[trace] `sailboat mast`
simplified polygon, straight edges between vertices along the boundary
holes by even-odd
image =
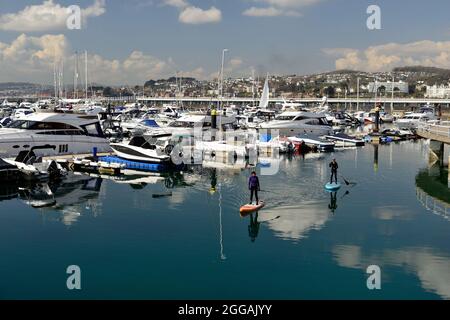
[[[252,106],[254,109],[255,105],[255,71],[256,70],[252,69]]]
[[[73,98],[76,99],[77,97],[78,78],[78,54],[79,53],[75,52],[75,60],[74,65],[75,63],[74,78],[74,89]]]
[[[374,105],[375,109],[377,105],[377,95],[378,91],[377,80],[375,77],[374,91],[375,89],[375,107]]]
[[[88,54],[86,49],[85,52],[85,98],[87,102],[88,96]]]
[[[56,70],[56,61],[55,59],[54,66],[53,74],[54,76],[54,91],[55,103],[57,99],[57,85]]]
[[[395,79],[395,75],[393,75],[392,82],[392,87],[391,102],[391,114],[393,114],[394,108],[394,93]]]
[[[65,97],[65,89],[64,72],[64,58],[62,58],[61,63],[61,70],[62,86],[62,97]]]
[[[359,111],[359,103],[360,87],[360,79],[358,76],[357,81],[357,111]]]

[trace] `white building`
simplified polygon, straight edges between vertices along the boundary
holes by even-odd
[[[375,93],[375,90],[379,90],[380,87],[384,87],[386,92],[392,92],[392,90],[397,91],[396,88],[398,89],[398,92],[404,93],[408,93],[409,91],[409,87],[408,83],[400,81],[401,82],[393,82],[387,81],[389,82],[371,82],[368,84],[368,88],[369,92],[374,93]]]
[[[427,86],[426,88],[426,92],[425,97],[428,98],[449,98],[450,96],[450,86],[446,86],[442,85],[440,86],[435,85],[431,86]]]

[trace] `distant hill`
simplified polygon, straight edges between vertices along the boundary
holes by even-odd
[[[393,72],[401,72],[420,73],[439,74],[446,75],[450,75],[450,69],[438,68],[434,67],[416,66],[406,66],[404,67],[398,67],[393,69]]]
[[[339,70],[338,70],[322,73],[324,75],[341,74],[352,74],[367,73],[365,72],[355,70],[345,69],[341,69]]]
[[[30,83],[22,82],[3,82],[5,83],[0,83],[0,89],[16,88],[21,87],[31,87],[38,86],[38,85]]]
[[[416,66],[406,66],[404,67],[400,67],[393,69],[393,72],[400,73],[409,73],[408,80],[411,83],[419,81],[423,81],[428,85],[432,85],[436,84],[438,85],[445,84],[449,83],[450,79],[450,69],[438,68],[434,67]]]

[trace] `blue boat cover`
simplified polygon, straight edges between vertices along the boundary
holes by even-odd
[[[144,126],[152,127],[156,128],[160,126],[156,123],[156,121],[152,119],[147,119],[142,122],[146,125]]]

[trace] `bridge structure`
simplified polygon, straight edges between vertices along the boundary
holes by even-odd
[[[450,146],[450,121],[441,121],[437,122],[429,122],[420,124],[416,132],[420,137],[430,140],[429,148],[430,150],[429,163],[430,167],[438,162],[440,166],[444,166],[445,145]],[[449,173],[448,179],[450,188],[450,155],[448,159]]]

